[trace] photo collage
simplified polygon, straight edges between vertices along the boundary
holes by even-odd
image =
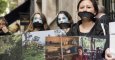
[[[114,29],[115,23],[115,8],[114,10],[115,5],[115,1],[113,0],[109,0],[109,2],[105,0],[0,0],[0,8],[1,6],[0,13],[0,60],[114,60],[115,58],[115,45],[114,47],[115,39],[115,27]],[[108,6],[106,5],[109,4]]]

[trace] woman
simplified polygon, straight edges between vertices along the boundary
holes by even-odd
[[[72,17],[71,16],[68,12],[64,11],[60,11],[58,14],[56,19],[57,23],[57,24],[60,28],[61,29],[65,29],[70,28],[73,23]]]
[[[101,25],[100,21],[95,18],[95,16],[96,16],[98,12],[98,8],[97,4],[95,0],[80,0],[77,7],[78,11],[78,15],[81,19],[81,20],[74,24],[72,26],[70,30],[67,34],[69,36],[83,36],[94,37],[98,38],[96,37],[104,37],[108,36],[108,29],[104,29],[103,27],[105,26]],[[109,44],[105,44],[105,45],[106,48],[107,46],[106,45],[108,45]],[[107,24],[106,27],[108,27]],[[108,38],[107,41],[109,41]]]
[[[32,17],[32,21],[31,19],[28,27],[26,31],[27,32],[37,31],[41,31],[49,29],[48,25],[47,24],[46,18],[43,14],[39,13],[35,13]]]
[[[60,11],[57,16],[56,19],[57,25],[58,25],[61,30],[62,28],[62,32],[66,33],[65,34],[69,31],[71,26],[73,23],[73,21],[71,15],[66,11]]]
[[[97,4],[95,0],[80,0],[77,7],[78,11],[78,15],[81,19],[81,20],[74,24],[72,26],[70,30],[67,34],[70,36],[70,35],[73,36],[91,36],[89,37],[94,36],[103,36],[107,34],[105,31],[107,30],[103,29],[99,21],[97,20],[96,20],[95,16],[96,16],[98,12],[98,8]]]
[[[72,60],[88,60],[87,56],[83,54],[83,48],[79,46],[77,50],[77,53],[79,54],[73,55]]]
[[[7,27],[8,27],[8,24],[4,18],[5,17],[0,17],[0,35],[10,35],[9,31]]]

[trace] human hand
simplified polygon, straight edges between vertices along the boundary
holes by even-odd
[[[110,49],[108,47],[105,52],[105,59],[108,60],[115,60],[115,58],[113,58],[111,52],[110,54]]]
[[[5,34],[6,33],[9,31],[5,25],[3,28],[2,26],[2,30]]]
[[[20,20],[18,20],[17,19],[16,24],[20,25]]]

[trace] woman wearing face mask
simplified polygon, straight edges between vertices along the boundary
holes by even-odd
[[[98,7],[95,0],[80,0],[77,7],[78,11],[78,15],[81,19],[81,20],[74,24],[72,26],[69,32],[68,33],[69,35],[74,36],[102,36],[106,35],[106,31],[105,33],[106,30],[103,28],[102,27],[99,21],[98,20],[97,21],[95,17],[98,12]]]
[[[60,11],[57,16],[56,18],[57,24],[61,30],[62,29],[66,34],[68,32],[70,28],[73,23],[73,21],[71,15],[66,11]]]
[[[40,13],[35,13],[32,18],[32,20],[31,20],[27,29],[26,32],[39,31],[48,30],[49,28],[47,24],[47,23],[46,19],[44,15]]]
[[[109,41],[108,36],[108,29],[105,29],[103,25],[101,25],[100,21],[95,18],[95,16],[96,16],[98,12],[98,8],[97,4],[95,0],[80,0],[77,7],[78,11],[78,15],[81,19],[81,20],[74,24],[72,26],[69,32],[68,33],[69,36],[81,36],[96,37],[106,37],[107,36],[107,38],[105,39],[107,39],[106,42],[109,43],[109,42],[107,42],[108,40]],[[107,45],[109,44],[105,44],[105,47],[109,46]],[[108,27],[107,24],[106,27]]]

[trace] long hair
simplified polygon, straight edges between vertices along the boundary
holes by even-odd
[[[34,16],[37,14],[39,14],[43,22],[43,26],[44,30],[48,30],[49,29],[46,19],[47,18],[43,15],[45,14],[40,13],[37,13],[33,14],[29,22],[30,22],[26,31],[26,32],[30,32],[34,30],[33,23],[32,24]]]
[[[58,18],[59,14],[65,14],[63,15],[67,16],[68,19],[71,25],[73,24],[73,21],[71,15],[66,11],[60,11],[57,16],[56,19],[57,24],[59,27]]]

